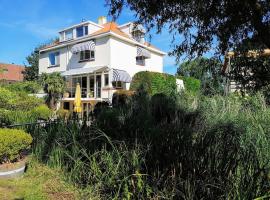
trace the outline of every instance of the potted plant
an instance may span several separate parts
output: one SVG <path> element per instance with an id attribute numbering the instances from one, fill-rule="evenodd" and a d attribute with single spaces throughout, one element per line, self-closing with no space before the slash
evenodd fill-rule
<path id="1" fill-rule="evenodd" d="M 94 95 L 93 91 L 89 91 L 88 96 L 89 98 L 93 98 L 94 96 Z"/>
<path id="2" fill-rule="evenodd" d="M 70 95 L 69 92 L 65 92 L 63 95 L 64 98 L 69 98 Z"/>
<path id="3" fill-rule="evenodd" d="M 8 178 L 17 177 L 23 174 L 25 170 L 28 150 L 30 149 L 30 146 L 32 142 L 32 138 L 31 135 L 22 130 L 12 129 L 2 128 L 4 129 L 0 129 L 0 179 L 4 178 Z"/>

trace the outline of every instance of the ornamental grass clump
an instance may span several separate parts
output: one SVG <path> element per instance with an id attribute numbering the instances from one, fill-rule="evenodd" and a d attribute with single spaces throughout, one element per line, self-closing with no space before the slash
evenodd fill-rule
<path id="1" fill-rule="evenodd" d="M 16 161 L 22 158 L 24 153 L 29 149 L 32 142 L 32 138 L 31 135 L 22 130 L 3 128 L 5 129 L 0 129 L 0 164 L 4 163 L 8 163 Z"/>

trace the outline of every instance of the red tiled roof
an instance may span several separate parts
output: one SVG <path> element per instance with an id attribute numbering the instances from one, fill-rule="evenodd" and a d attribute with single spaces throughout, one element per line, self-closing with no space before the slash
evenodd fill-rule
<path id="1" fill-rule="evenodd" d="M 114 22 L 109 22 L 103 25 L 103 27 L 105 27 L 91 34 L 91 36 L 99 35 L 100 34 L 109 32 L 113 32 L 119 35 L 130 39 L 130 37 L 125 33 L 119 29 L 118 25 Z"/>
<path id="2" fill-rule="evenodd" d="M 20 65 L 12 64 L 0 63 L 0 80 L 5 79 L 3 80 L 12 81 L 23 81 L 23 72 L 25 69 L 25 67 Z"/>
<path id="3" fill-rule="evenodd" d="M 96 36 L 105 33 L 112 32 L 116 34 L 126 38 L 134 40 L 130 37 L 130 36 L 122 31 L 115 22 L 108 22 L 108 23 L 101 25 L 104 27 L 99 30 L 89 35 L 90 36 Z M 45 46 L 41 48 L 41 50 L 56 46 L 62 42 L 60 42 L 58 41 L 51 44 Z M 145 42 L 144 45 L 147 45 L 145 46 L 150 47 L 159 51 L 161 50 L 147 42 Z"/>

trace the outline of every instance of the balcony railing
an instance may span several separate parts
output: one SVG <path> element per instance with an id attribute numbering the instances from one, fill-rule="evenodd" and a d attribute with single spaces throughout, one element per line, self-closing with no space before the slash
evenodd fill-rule
<path id="1" fill-rule="evenodd" d="M 69 98 L 74 98 L 75 97 L 76 87 L 70 87 L 72 88 L 67 88 L 67 92 L 69 93 Z M 87 88 L 81 88 L 81 97 L 83 98 L 87 98 Z"/>

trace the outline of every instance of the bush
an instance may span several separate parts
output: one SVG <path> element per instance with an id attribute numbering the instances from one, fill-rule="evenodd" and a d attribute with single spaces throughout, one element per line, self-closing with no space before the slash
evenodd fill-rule
<path id="1" fill-rule="evenodd" d="M 15 92 L 24 92 L 30 94 L 28 93 L 32 94 L 36 93 L 40 90 L 42 89 L 41 85 L 38 83 L 34 81 L 26 81 L 22 82 L 17 82 L 10 84 L 8 84 L 4 85 L 3 83 L 3 87 L 4 87 L 9 90 Z"/>
<path id="2" fill-rule="evenodd" d="M 42 100 L 38 98 L 33 96 L 29 96 L 27 93 L 11 91 L 6 88 L 0 87 L 0 108 L 6 109 L 9 110 L 23 110 L 25 111 L 30 110 L 41 104 L 42 104 Z"/>
<path id="3" fill-rule="evenodd" d="M 10 129 L 0 129 L 0 163 L 12 162 L 17 160 L 21 158 L 21 153 L 26 150 L 30 148 L 30 144 L 32 143 L 32 137 L 28 134 L 22 130 Z"/>
<path id="4" fill-rule="evenodd" d="M 100 101 L 102 102 L 98 102 L 94 107 L 94 108 L 93 112 L 95 116 L 98 116 L 100 112 L 104 109 L 108 108 L 109 107 L 109 103 L 105 101 Z"/>
<path id="5" fill-rule="evenodd" d="M 0 109 L 0 125 L 9 125 L 18 124 L 35 122 L 39 119 L 48 120 L 52 115 L 52 111 L 45 105 L 41 105 L 29 111 L 16 110 L 12 110 Z"/>
<path id="6" fill-rule="evenodd" d="M 148 93 L 151 96 L 158 93 L 163 93 L 167 95 L 170 95 L 176 91 L 176 78 L 172 75 L 162 73 L 145 71 L 143 72 L 139 72 L 135 74 L 133 78 L 130 86 L 130 90 L 134 90 L 135 91 L 139 89 L 142 85 Z"/>
<path id="7" fill-rule="evenodd" d="M 201 87 L 201 83 L 200 80 L 196 79 L 197 78 L 183 76 L 179 76 L 179 78 L 183 80 L 185 88 L 186 91 L 195 94 L 199 92 Z"/>
<path id="8" fill-rule="evenodd" d="M 56 114 L 58 118 L 63 119 L 68 119 L 69 118 L 71 114 L 69 110 L 64 109 L 60 109 L 56 111 L 58 112 Z"/>
<path id="9" fill-rule="evenodd" d="M 49 109 L 47 105 L 43 104 L 41 105 L 40 105 L 32 110 L 31 113 L 31 114 L 35 116 L 36 119 L 41 119 L 46 120 L 50 119 L 51 115 L 52 117 L 53 112 Z"/>
<path id="10" fill-rule="evenodd" d="M 131 97 L 134 93 L 133 91 L 123 90 L 119 90 L 115 92 L 114 93 L 112 99 L 112 105 L 115 106 L 123 106 L 125 105 L 130 101 Z"/>

